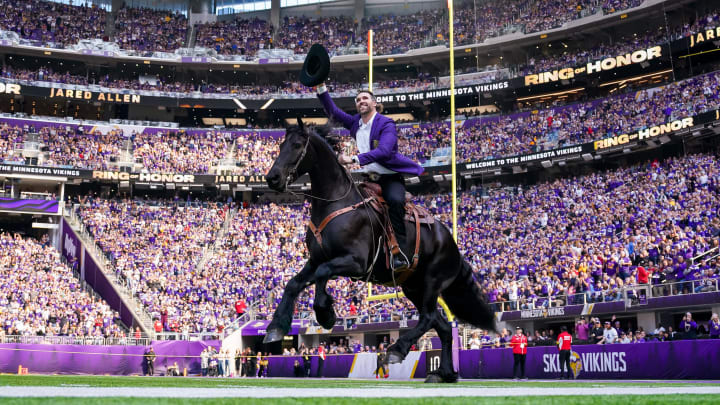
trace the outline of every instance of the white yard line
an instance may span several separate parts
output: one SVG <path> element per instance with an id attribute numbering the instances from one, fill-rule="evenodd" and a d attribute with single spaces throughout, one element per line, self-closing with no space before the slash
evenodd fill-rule
<path id="1" fill-rule="evenodd" d="M 337 388 L 284 388 L 262 387 L 223 388 L 142 387 L 40 387 L 6 386 L 0 388 L 0 397 L 149 397 L 176 398 L 274 398 L 341 397 L 374 398 L 386 397 L 399 398 L 446 397 L 544 396 L 593 395 L 651 395 L 674 394 L 713 394 L 720 395 L 720 387 L 709 386 L 649 387 L 559 387 L 551 388 L 529 387 L 511 387 L 495 388 L 481 387 L 403 388 L 380 387 L 359 389 Z"/>

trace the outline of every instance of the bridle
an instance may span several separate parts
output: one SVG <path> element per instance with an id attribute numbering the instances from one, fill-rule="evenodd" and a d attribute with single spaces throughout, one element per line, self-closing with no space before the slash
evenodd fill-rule
<path id="1" fill-rule="evenodd" d="M 307 138 L 303 150 L 295 164 L 289 171 L 285 183 L 285 191 L 296 196 L 302 196 L 326 202 L 336 202 L 341 200 L 348 196 L 355 185 L 354 181 L 348 171 L 348 170 L 343 167 L 350 184 L 346 192 L 341 196 L 335 199 L 327 199 L 304 193 L 299 193 L 292 191 L 289 187 L 292 178 L 296 176 L 299 167 L 306 155 L 312 134 L 307 133 Z"/>
<path id="2" fill-rule="evenodd" d="M 297 173 L 298 168 L 306 156 L 312 134 L 306 132 L 301 128 L 302 131 L 307 135 L 307 139 L 303 148 L 303 150 L 295 164 L 289 171 L 285 183 L 285 191 L 295 196 L 302 196 L 317 200 L 328 202 L 336 202 L 342 200 L 349 195 L 354 188 L 358 194 L 363 196 L 348 170 L 342 165 L 342 169 L 349 181 L 349 185 L 347 190 L 341 197 L 334 199 L 327 199 L 304 193 L 296 193 L 289 189 L 289 185 L 292 179 Z M 363 199 L 359 205 L 366 207 L 365 212 L 368 217 L 372 234 L 374 234 L 373 220 L 369 216 L 374 215 L 377 221 L 377 215 L 369 205 L 367 199 Z M 377 245 L 377 251 L 371 265 L 367 271 L 369 280 L 381 246 L 382 235 Z M 324 248 L 321 240 L 317 241 L 324 255 L 328 258 L 328 255 Z M 373 251 L 376 251 L 375 242 L 373 237 Z M 310 221 L 311 229 L 315 226 L 310 219 Z"/>

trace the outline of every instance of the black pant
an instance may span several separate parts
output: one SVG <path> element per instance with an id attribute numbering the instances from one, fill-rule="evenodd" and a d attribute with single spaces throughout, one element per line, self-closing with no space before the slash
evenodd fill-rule
<path id="1" fill-rule="evenodd" d="M 318 378 L 322 378 L 323 377 L 324 367 L 324 361 L 322 358 L 318 357 L 318 363 L 317 376 Z"/>
<path id="2" fill-rule="evenodd" d="M 569 378 L 572 377 L 570 362 L 571 350 L 560 350 L 559 353 L 561 376 L 565 376 Z"/>
<path id="3" fill-rule="evenodd" d="M 526 354 L 514 354 L 514 361 L 513 374 L 514 378 L 525 378 L 525 366 Z"/>
<path id="4" fill-rule="evenodd" d="M 154 374 L 154 363 L 150 361 L 148 361 L 147 364 L 148 375 L 153 376 Z"/>
<path id="5" fill-rule="evenodd" d="M 387 374 L 387 370 L 385 365 L 383 364 L 379 364 L 376 369 L 374 373 L 376 375 L 381 376 L 379 377 L 384 377 L 385 374 Z"/>
<path id="6" fill-rule="evenodd" d="M 305 377 L 310 377 L 311 375 L 311 362 L 310 360 L 306 360 L 305 359 L 304 364 Z"/>
<path id="7" fill-rule="evenodd" d="M 384 198 L 388 204 L 390 221 L 400 246 L 404 247 L 406 243 L 405 224 L 404 218 L 405 216 L 405 196 L 406 190 L 403 176 L 400 173 L 381 175 L 378 183 L 382 188 Z"/>

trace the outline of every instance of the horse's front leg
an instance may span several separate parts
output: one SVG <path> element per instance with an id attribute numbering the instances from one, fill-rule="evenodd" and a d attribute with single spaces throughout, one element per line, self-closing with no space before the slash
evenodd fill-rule
<path id="1" fill-rule="evenodd" d="M 355 258 L 349 255 L 336 258 L 319 266 L 315 274 L 316 286 L 315 291 L 314 308 L 317 322 L 325 329 L 330 329 L 335 325 L 336 319 L 336 315 L 333 307 L 334 299 L 326 292 L 326 283 L 333 277 L 341 276 L 350 277 L 357 277 L 363 275 L 363 269 Z"/>
<path id="2" fill-rule="evenodd" d="M 316 277 L 315 272 L 316 267 L 309 259 L 302 270 L 294 276 L 291 279 L 285 287 L 281 301 L 274 314 L 271 322 L 268 326 L 266 335 L 262 343 L 270 343 L 280 341 L 289 331 L 291 327 L 292 317 L 294 312 L 295 302 L 300 292 L 313 283 Z"/>

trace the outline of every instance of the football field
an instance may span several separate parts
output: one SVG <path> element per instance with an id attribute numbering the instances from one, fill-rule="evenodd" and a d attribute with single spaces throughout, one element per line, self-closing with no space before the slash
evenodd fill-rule
<path id="1" fill-rule="evenodd" d="M 130 404 L 150 403 L 157 404 L 236 404 L 240 400 L 244 404 L 315 404 L 324 401 L 335 404 L 466 404 L 553 404 L 604 405 L 611 401 L 645 404 L 710 404 L 720 403 L 720 384 L 716 381 L 575 381 L 553 380 L 530 381 L 488 380 L 463 380 L 456 384 L 425 384 L 421 381 L 391 381 L 332 379 L 256 379 L 234 378 L 158 377 L 0 375 L 0 401 L 4 404 L 62 403 L 75 404 L 105 403 Z"/>

